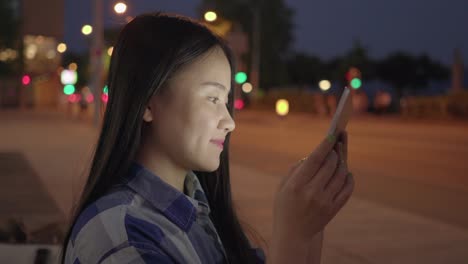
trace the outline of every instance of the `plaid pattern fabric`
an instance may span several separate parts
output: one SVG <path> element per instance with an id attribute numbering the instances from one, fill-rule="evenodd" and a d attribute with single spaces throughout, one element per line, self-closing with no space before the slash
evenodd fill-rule
<path id="1" fill-rule="evenodd" d="M 212 222 L 209 217 L 210 209 L 204 192 L 196 176 L 192 171 L 188 173 L 185 180 L 185 194 L 177 190 L 137 163 L 133 163 L 129 173 L 116 188 L 87 207 L 79 216 L 72 230 L 71 238 L 68 242 L 65 260 L 69 264 L 86 263 L 226 263 L 226 255 L 221 241 Z M 262 250 L 257 250 L 260 264 L 265 261 Z"/>

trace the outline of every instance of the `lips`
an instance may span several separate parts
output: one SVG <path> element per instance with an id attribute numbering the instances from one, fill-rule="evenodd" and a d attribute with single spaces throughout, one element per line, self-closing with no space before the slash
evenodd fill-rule
<path id="1" fill-rule="evenodd" d="M 211 140 L 209 141 L 215 144 L 221 148 L 223 148 L 224 144 L 224 140 Z"/>

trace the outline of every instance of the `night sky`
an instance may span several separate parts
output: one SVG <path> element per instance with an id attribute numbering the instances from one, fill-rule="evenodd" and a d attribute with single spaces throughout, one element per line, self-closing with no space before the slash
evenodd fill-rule
<path id="1" fill-rule="evenodd" d="M 447 64 L 451 64 L 453 56 L 453 50 L 456 46 L 461 49 L 465 64 L 468 65 L 468 14 L 468 0 L 398 0 L 386 1 L 364 0 L 342 1 L 316 0 L 285 0 L 287 4 L 295 10 L 294 22 L 295 26 L 293 48 L 326 59 L 343 54 L 351 48 L 355 40 L 359 39 L 364 46 L 368 48 L 370 56 L 378 59 L 394 51 L 401 50 L 417 55 L 427 53 L 434 59 Z M 65 41 L 72 51 L 84 51 L 89 42 L 81 33 L 81 25 L 92 22 L 91 5 L 91 0 L 65 0 Z M 195 0 L 132 0 L 127 2 L 128 6 L 127 15 L 133 16 L 145 12 L 159 10 L 196 17 L 196 8 L 200 2 Z M 107 28 L 114 24 L 123 23 L 124 19 L 113 12 L 113 4 L 117 0 L 105 0 L 105 24 Z"/>

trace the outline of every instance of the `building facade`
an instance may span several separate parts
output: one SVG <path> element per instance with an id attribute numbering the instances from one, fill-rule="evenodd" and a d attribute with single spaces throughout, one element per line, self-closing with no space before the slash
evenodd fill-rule
<path id="1" fill-rule="evenodd" d="M 59 77 L 57 72 L 61 62 L 61 55 L 57 50 L 57 45 L 63 41 L 64 31 L 64 0 L 4 0 L 5 8 L 14 14 L 12 18 L 17 25 L 17 38 L 15 47 L 0 47 L 0 59 L 18 60 L 15 66 L 13 72 L 5 76 L 0 77 L 0 105 L 5 107 L 12 106 L 54 107 L 57 103 L 58 97 L 57 89 L 60 89 Z"/>

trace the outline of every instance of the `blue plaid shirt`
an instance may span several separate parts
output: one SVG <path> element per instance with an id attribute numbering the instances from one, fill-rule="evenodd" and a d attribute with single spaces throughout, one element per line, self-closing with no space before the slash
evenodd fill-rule
<path id="1" fill-rule="evenodd" d="M 221 241 L 212 222 L 209 217 L 210 209 L 205 195 L 196 175 L 192 172 L 188 173 L 184 182 L 186 194 L 182 193 L 165 182 L 148 170 L 138 164 L 134 163 L 122 185 L 99 199 L 86 208 L 79 216 L 72 230 L 71 238 L 68 242 L 65 263 L 75 264 L 82 263 L 226 263 L 226 255 Z M 264 262 L 264 253 L 258 248 L 259 262 Z"/>

